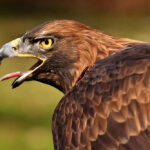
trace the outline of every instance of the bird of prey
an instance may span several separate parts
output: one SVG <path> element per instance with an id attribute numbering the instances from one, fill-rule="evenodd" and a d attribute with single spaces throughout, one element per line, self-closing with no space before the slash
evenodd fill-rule
<path id="1" fill-rule="evenodd" d="M 12 87 L 15 88 L 20 85 L 25 81 L 29 81 L 34 80 L 54 86 L 65 94 L 57 106 L 53 115 L 52 128 L 55 150 L 150 150 L 150 44 L 134 40 L 112 36 L 99 31 L 75 21 L 65 20 L 56 20 L 54 21 L 50 21 L 38 26 L 24 34 L 23 36 L 4 45 L 0 50 L 0 59 L 8 57 L 31 57 L 37 59 L 37 63 L 31 67 L 27 72 L 17 72 L 6 75 L 0 79 L 0 81 L 14 77 L 18 78 L 13 82 Z"/>

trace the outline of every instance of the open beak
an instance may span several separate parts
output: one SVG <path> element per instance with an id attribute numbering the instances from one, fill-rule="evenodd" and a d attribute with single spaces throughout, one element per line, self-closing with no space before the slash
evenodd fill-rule
<path id="1" fill-rule="evenodd" d="M 31 54 L 21 53 L 19 53 L 20 44 L 21 40 L 21 38 L 17 38 L 17 39 L 10 42 L 4 45 L 0 50 L 0 64 L 1 62 L 4 58 L 17 57 L 26 57 L 37 58 L 38 60 L 38 61 L 32 68 L 25 72 L 20 72 L 20 71 L 12 73 L 6 75 L 1 78 L 0 77 L 0 81 L 1 81 L 15 77 L 19 77 L 13 82 L 12 87 L 13 88 L 15 88 L 25 81 L 28 77 L 32 76 L 32 73 L 36 71 L 38 69 L 44 64 L 45 60 L 41 58 Z"/>

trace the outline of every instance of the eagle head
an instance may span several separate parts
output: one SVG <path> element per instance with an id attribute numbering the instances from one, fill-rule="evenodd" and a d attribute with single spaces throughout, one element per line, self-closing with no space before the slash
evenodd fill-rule
<path id="1" fill-rule="evenodd" d="M 56 21 L 50 21 L 38 26 L 24 34 L 23 36 L 12 41 L 4 45 L 0 50 L 0 61 L 4 58 L 11 57 L 27 57 L 36 58 L 37 60 L 36 64 L 31 67 L 28 71 L 24 72 L 17 72 L 9 74 L 1 78 L 0 80 L 3 80 L 14 77 L 19 77 L 13 82 L 12 87 L 15 88 L 20 85 L 25 81 L 36 80 L 53 86 L 65 93 L 72 88 L 86 68 L 94 62 L 95 60 L 93 53 L 97 53 L 95 48 L 95 52 L 92 52 L 93 46 L 95 41 L 90 34 L 95 32 L 95 30 L 87 26 L 82 24 L 75 21 L 65 20 L 58 20 Z"/>

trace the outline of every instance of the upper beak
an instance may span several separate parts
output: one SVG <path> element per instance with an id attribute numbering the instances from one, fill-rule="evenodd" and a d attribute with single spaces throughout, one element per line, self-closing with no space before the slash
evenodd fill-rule
<path id="1" fill-rule="evenodd" d="M 40 57 L 36 56 L 35 55 L 22 52 L 21 51 L 21 38 L 17 38 L 17 39 L 10 42 L 4 45 L 0 50 L 0 62 L 5 58 L 16 57 L 14 56 L 21 57 L 25 57 L 36 58 L 40 61 L 33 66 L 29 71 L 25 72 L 21 73 L 23 72 L 18 72 L 9 74 L 1 78 L 0 77 L 0 81 L 2 81 L 9 78 L 19 76 L 19 78 L 18 78 L 13 82 L 12 87 L 14 88 L 18 86 L 25 81 L 26 78 L 30 76 L 33 72 L 40 68 L 45 62 L 45 59 Z"/>
<path id="2" fill-rule="evenodd" d="M 0 63 L 4 58 L 18 56 L 17 52 L 15 51 L 19 49 L 20 42 L 20 38 L 17 39 L 12 41 L 4 45 L 0 50 Z"/>

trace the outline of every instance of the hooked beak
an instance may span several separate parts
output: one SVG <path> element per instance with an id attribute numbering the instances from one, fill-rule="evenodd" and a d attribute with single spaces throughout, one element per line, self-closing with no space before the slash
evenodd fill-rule
<path id="1" fill-rule="evenodd" d="M 0 49 L 0 62 L 5 58 L 18 56 L 18 55 L 15 51 L 18 46 L 20 42 L 20 38 L 17 39 L 6 44 Z"/>
<path id="2" fill-rule="evenodd" d="M 26 57 L 37 58 L 38 60 L 38 62 L 30 69 L 28 70 L 30 71 L 22 72 L 16 72 L 9 74 L 5 75 L 4 77 L 0 78 L 0 82 L 1 81 L 11 78 L 15 77 L 19 77 L 13 82 L 12 87 L 13 88 L 15 88 L 25 81 L 26 78 L 30 76 L 31 76 L 31 74 L 41 67 L 44 63 L 45 61 L 44 59 L 31 54 L 19 53 L 21 38 L 18 38 L 4 45 L 0 50 L 0 64 L 1 62 L 4 58 L 17 57 L 15 56 L 20 57 Z"/>

